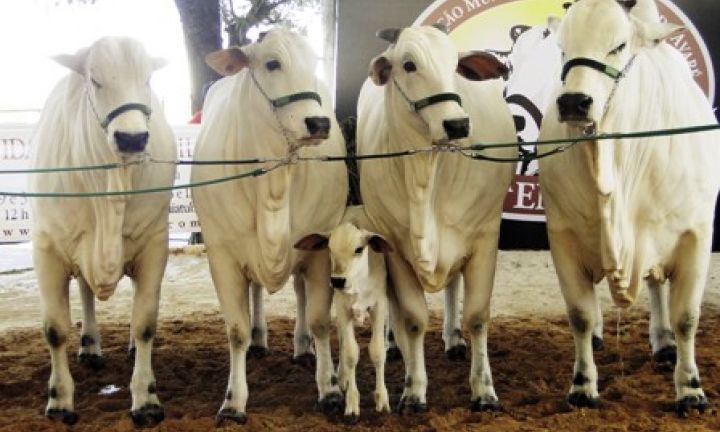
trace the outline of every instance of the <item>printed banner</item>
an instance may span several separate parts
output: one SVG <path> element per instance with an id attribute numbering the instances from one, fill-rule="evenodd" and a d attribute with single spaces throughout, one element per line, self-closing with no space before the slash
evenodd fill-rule
<path id="1" fill-rule="evenodd" d="M 559 49 L 554 36 L 546 24 L 549 16 L 563 17 L 565 11 L 562 5 L 569 0 L 435 0 L 415 21 L 416 25 L 442 23 L 449 29 L 450 37 L 460 52 L 476 50 L 484 50 L 492 53 L 511 68 L 511 73 L 505 84 L 505 96 L 515 121 L 521 152 L 536 152 L 536 147 L 521 143 L 537 140 L 543 113 L 551 100 L 551 92 L 559 80 L 561 70 Z M 686 58 L 695 79 L 712 103 L 715 93 L 715 76 L 711 57 L 703 40 L 696 28 L 686 15 L 671 0 L 656 0 L 662 20 L 681 25 L 685 29 L 668 40 Z M 545 221 L 539 182 L 537 160 L 526 164 L 518 164 L 515 179 L 505 200 L 503 216 L 506 219 L 539 222 Z"/>
<path id="2" fill-rule="evenodd" d="M 0 243 L 30 241 L 31 215 L 29 198 L 0 196 Z M 16 169 L 29 168 L 31 155 L 30 138 L 33 130 L 31 126 L 0 128 L 0 169 Z M 200 232 L 199 223 L 192 203 L 189 189 L 174 190 L 170 208 L 169 222 L 171 232 Z M 199 129 L 198 125 L 187 125 L 173 128 L 177 143 L 179 159 L 191 159 L 195 142 Z M 0 188 L 4 191 L 27 191 L 28 175 L 22 174 L 7 174 L 0 176 Z M 176 175 L 175 184 L 181 184 L 190 182 L 190 166 L 178 166 Z"/>

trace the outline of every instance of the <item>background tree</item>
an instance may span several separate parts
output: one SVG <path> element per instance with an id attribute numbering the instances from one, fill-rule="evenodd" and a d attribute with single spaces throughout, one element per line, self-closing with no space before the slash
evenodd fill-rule
<path id="1" fill-rule="evenodd" d="M 274 25 L 281 24 L 303 31 L 304 29 L 299 19 L 299 14 L 312 8 L 319 10 L 321 0 L 174 0 L 181 19 L 185 39 L 191 83 L 190 106 L 193 113 L 201 108 L 204 96 L 203 88 L 206 84 L 218 79 L 219 75 L 206 65 L 204 60 L 206 55 L 223 47 L 223 28 L 229 46 L 243 45 L 251 41 L 249 36 L 252 32 L 266 29 Z M 55 0 L 56 5 L 67 3 L 93 4 L 101 0 Z"/>

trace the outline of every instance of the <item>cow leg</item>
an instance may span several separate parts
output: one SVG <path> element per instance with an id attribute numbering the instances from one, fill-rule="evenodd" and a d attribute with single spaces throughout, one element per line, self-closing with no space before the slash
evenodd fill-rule
<path id="1" fill-rule="evenodd" d="M 384 378 L 384 369 L 386 357 L 386 353 L 384 339 L 384 330 L 388 312 L 388 307 L 386 299 L 381 299 L 375 307 L 371 309 L 370 314 L 372 330 L 371 340 L 368 347 L 370 358 L 374 366 L 376 375 L 376 382 L 374 394 L 375 408 L 377 412 L 390 412 L 389 397 Z"/>
<path id="2" fill-rule="evenodd" d="M 397 409 L 400 414 L 407 412 L 415 413 L 427 411 L 426 393 L 427 385 L 427 377 L 424 359 L 424 338 L 428 321 L 428 310 L 423 291 L 410 267 L 399 255 L 393 253 L 388 255 L 388 263 L 393 280 L 393 289 L 388 290 L 392 310 L 393 328 L 397 344 L 401 351 L 405 366 L 405 386 Z"/>
<path id="3" fill-rule="evenodd" d="M 254 282 L 251 285 L 252 307 L 252 319 L 251 342 L 248 353 L 249 357 L 260 358 L 265 356 L 268 352 L 268 344 L 267 340 L 268 334 L 266 317 L 264 313 L 264 290 L 263 286 Z"/>
<path id="4" fill-rule="evenodd" d="M 44 335 L 50 352 L 51 362 L 51 372 L 48 384 L 49 397 L 45 413 L 47 417 L 53 420 L 59 420 L 71 425 L 77 422 L 78 416 L 74 411 L 73 401 L 74 395 L 74 383 L 69 369 L 67 355 L 67 341 L 70 330 L 69 285 L 69 278 L 60 261 L 47 249 L 40 250 L 41 246 L 35 246 L 34 254 L 34 263 L 37 273 L 38 283 L 42 299 L 43 309 Z"/>
<path id="5" fill-rule="evenodd" d="M 104 361 L 101 351 L 101 338 L 96 321 L 95 302 L 94 294 L 83 277 L 77 278 L 82 305 L 82 311 L 83 315 L 80 344 L 78 359 L 81 364 L 94 370 L 98 370 L 104 367 Z"/>
<path id="6" fill-rule="evenodd" d="M 487 338 L 490 319 L 490 302 L 493 286 L 497 255 L 497 234 L 489 233 L 481 236 L 475 246 L 473 255 L 466 265 L 464 271 L 465 293 L 463 315 L 464 327 L 470 333 L 471 343 L 471 363 L 469 379 L 471 390 L 471 411 L 496 410 L 500 408 L 500 403 L 494 389 L 492 375 L 487 348 Z"/>
<path id="7" fill-rule="evenodd" d="M 461 282 L 461 275 L 458 273 L 450 282 L 446 288 L 444 293 L 445 297 L 443 326 L 443 339 L 445 346 L 445 352 L 449 360 L 463 360 L 466 355 L 466 343 L 462 336 L 460 310 L 460 301 L 459 297 Z"/>
<path id="8" fill-rule="evenodd" d="M 384 329 L 386 352 L 386 358 L 390 361 L 394 361 L 401 360 L 402 356 L 399 348 L 396 342 L 394 334 L 392 328 L 393 319 L 391 315 L 391 311 L 388 310 L 388 314 L 384 319 Z"/>
<path id="9" fill-rule="evenodd" d="M 671 329 L 670 323 L 668 299 L 668 286 L 651 278 L 648 281 L 650 313 L 649 335 L 653 358 L 657 363 L 676 363 L 677 351 L 674 334 Z"/>
<path id="10" fill-rule="evenodd" d="M 708 401 L 701 387 L 699 374 L 695 360 L 695 335 L 699 321 L 701 304 L 710 260 L 710 234 L 700 235 L 695 232 L 687 232 L 681 238 L 675 255 L 677 259 L 671 280 L 670 301 L 670 318 L 676 338 L 677 348 L 677 361 L 674 374 L 674 380 L 676 392 L 676 412 L 680 415 L 685 415 L 691 410 L 696 409 L 702 412 L 708 407 Z"/>
<path id="11" fill-rule="evenodd" d="M 292 360 L 293 364 L 298 364 L 308 369 L 313 369 L 316 362 L 313 345 L 313 340 L 307 322 L 307 301 L 304 276 L 296 272 L 293 277 L 293 285 L 296 297 L 297 308 L 293 342 L 294 348 L 294 352 Z"/>
<path id="12" fill-rule="evenodd" d="M 208 254 L 211 274 L 225 322 L 229 345 L 230 357 L 230 368 L 227 388 L 224 401 L 216 417 L 217 423 L 221 424 L 227 420 L 242 424 L 247 421 L 246 410 L 246 405 L 248 397 L 248 389 L 246 375 L 246 354 L 250 344 L 251 332 L 249 281 L 240 271 L 236 262 L 221 249 L 216 251 L 210 248 Z"/>
<path id="13" fill-rule="evenodd" d="M 164 419 L 164 412 L 157 394 L 157 386 L 152 366 L 152 347 L 157 327 L 157 322 L 161 284 L 168 257 L 166 234 L 157 239 L 153 239 L 135 261 L 132 275 L 134 280 L 134 293 L 132 315 L 133 338 L 135 345 L 135 361 L 130 386 L 132 397 L 131 417 L 135 425 L 141 427 L 156 425 Z"/>
<path id="14" fill-rule="evenodd" d="M 600 302 L 596 300 L 595 324 L 592 333 L 592 345 L 593 351 L 599 351 L 604 348 L 603 335 L 603 315 L 602 308 Z"/>
<path id="15" fill-rule="evenodd" d="M 572 233 L 566 232 L 549 231 L 551 250 L 561 289 L 565 302 L 575 346 L 575 358 L 572 385 L 567 399 L 570 404 L 579 407 L 588 407 L 595 408 L 599 407 L 600 401 L 597 389 L 597 369 L 594 362 L 592 346 L 592 329 L 594 328 L 597 311 L 597 301 L 592 280 L 579 261 L 575 251 L 579 249 Z"/>
<path id="16" fill-rule="evenodd" d="M 329 282 L 330 267 L 327 253 L 316 252 L 310 256 L 305 275 L 307 303 L 307 321 L 315 342 L 316 364 L 316 381 L 318 389 L 318 398 L 320 410 L 329 415 L 341 414 L 343 407 L 343 396 L 337 383 L 337 378 L 334 374 L 334 369 L 330 346 L 331 311 L 333 292 Z"/>
<path id="17" fill-rule="evenodd" d="M 359 348 L 354 334 L 353 317 L 351 305 L 347 300 L 345 296 L 338 296 L 342 298 L 336 298 L 336 309 L 338 333 L 340 340 L 340 351 L 338 373 L 337 377 L 340 387 L 345 393 L 345 410 L 344 414 L 346 421 L 354 422 L 359 416 L 359 407 L 360 397 L 356 380 L 356 368 L 359 356 Z"/>

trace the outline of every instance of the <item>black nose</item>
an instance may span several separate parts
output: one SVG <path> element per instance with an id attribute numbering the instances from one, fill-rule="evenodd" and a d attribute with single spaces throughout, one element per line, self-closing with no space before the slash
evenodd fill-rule
<path id="1" fill-rule="evenodd" d="M 329 135 L 330 127 L 330 119 L 327 117 L 306 117 L 305 121 L 308 131 L 312 137 L 326 137 Z"/>
<path id="2" fill-rule="evenodd" d="M 116 131 L 114 137 L 120 152 L 129 153 L 135 153 L 144 151 L 148 141 L 149 136 L 149 132 L 135 133 L 128 133 Z"/>
<path id="3" fill-rule="evenodd" d="M 514 125 L 515 123 L 515 128 L 517 132 L 523 132 L 526 126 L 526 121 L 524 117 L 517 115 L 513 115 Z"/>
<path id="4" fill-rule="evenodd" d="M 575 118 L 582 119 L 587 119 L 590 108 L 593 102 L 592 97 L 582 93 L 565 93 L 558 98 L 557 101 L 560 117 L 561 119 L 571 119 Z"/>
<path id="5" fill-rule="evenodd" d="M 341 289 L 345 288 L 346 279 L 345 278 L 341 278 L 331 277 L 330 281 L 332 287 L 337 289 Z"/>
<path id="6" fill-rule="evenodd" d="M 457 119 L 447 120 L 443 121 L 443 126 L 446 132 L 448 139 L 452 140 L 464 138 L 468 137 L 469 133 L 470 125 L 468 118 L 463 118 L 461 119 Z"/>

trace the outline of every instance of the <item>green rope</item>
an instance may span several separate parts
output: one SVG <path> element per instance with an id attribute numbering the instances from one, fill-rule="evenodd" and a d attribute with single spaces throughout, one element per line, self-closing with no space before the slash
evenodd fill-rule
<path id="1" fill-rule="evenodd" d="M 610 133 L 571 138 L 544 140 L 521 143 L 525 145 L 535 145 L 539 146 L 555 144 L 570 144 L 541 154 L 531 153 L 515 158 L 494 157 L 475 153 L 470 154 L 462 152 L 463 150 L 480 151 L 497 148 L 517 147 L 520 143 L 516 142 L 507 142 L 479 144 L 455 148 L 462 154 L 473 159 L 505 163 L 514 163 L 540 159 L 560 153 L 578 142 L 601 140 L 653 137 L 695 133 L 720 129 L 720 124 L 626 133 Z M 280 166 L 288 164 L 286 162 L 269 169 L 265 168 L 259 168 L 252 171 L 232 176 L 218 178 L 201 182 L 125 191 L 58 193 L 0 192 L 0 196 L 27 197 L 91 197 L 133 195 L 155 193 L 181 189 L 192 188 L 227 182 L 248 177 L 257 177 L 265 174 Z M 325 162 L 390 158 L 410 156 L 419 153 L 418 149 L 404 151 L 361 155 L 353 154 L 342 156 L 297 157 L 296 161 L 311 161 L 315 160 Z M 134 162 L 130 164 L 109 164 L 90 166 L 55 168 L 0 170 L 0 174 L 7 174 L 65 172 L 114 169 L 138 163 Z M 167 163 L 177 165 L 233 165 L 267 163 L 271 160 L 255 158 L 240 160 L 160 161 L 150 161 L 154 163 Z"/>
<path id="2" fill-rule="evenodd" d="M 604 133 L 574 138 L 570 138 L 543 140 L 521 143 L 524 145 L 536 145 L 541 146 L 545 145 L 573 143 L 598 140 L 622 139 L 652 137 L 696 133 L 720 129 L 720 124 L 712 124 L 708 125 L 658 130 L 626 133 Z M 469 146 L 468 149 L 477 151 L 495 148 L 516 147 L 519 143 L 504 143 L 499 143 L 477 144 Z"/>
<path id="3" fill-rule="evenodd" d="M 217 178 L 210 180 L 192 183 L 151 188 L 122 191 L 88 192 L 60 192 L 56 193 L 42 192 L 37 193 L 27 192 L 0 192 L 0 196 L 24 197 L 41 198 L 58 198 L 81 197 L 93 197 L 112 196 L 135 195 L 164 192 L 173 190 L 198 187 L 222 183 L 244 178 L 249 177 L 257 177 L 272 171 L 272 169 L 260 168 L 249 172 L 231 176 Z"/>

